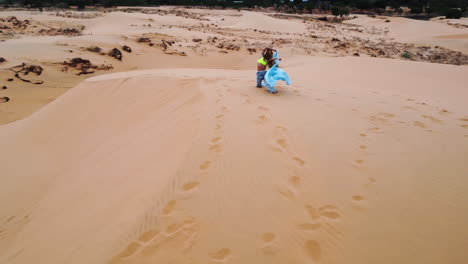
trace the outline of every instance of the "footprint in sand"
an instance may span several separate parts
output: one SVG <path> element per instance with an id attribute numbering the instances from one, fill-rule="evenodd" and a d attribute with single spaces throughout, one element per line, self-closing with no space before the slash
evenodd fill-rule
<path id="1" fill-rule="evenodd" d="M 199 166 L 202 171 L 206 170 L 210 167 L 211 163 L 212 162 L 207 160 L 205 161 Z"/>
<path id="2" fill-rule="evenodd" d="M 266 243 L 270 243 L 275 240 L 276 236 L 274 233 L 266 233 L 262 234 L 262 240 Z"/>
<path id="3" fill-rule="evenodd" d="M 231 254 L 231 249 L 227 248 L 223 248 L 215 252 L 209 253 L 209 255 L 212 259 L 220 261 L 224 260 L 230 256 Z"/>
<path id="4" fill-rule="evenodd" d="M 214 144 L 213 146 L 212 144 L 209 148 L 210 151 L 217 152 L 221 152 L 222 150 L 222 146 L 218 144 Z"/>
<path id="5" fill-rule="evenodd" d="M 269 112 L 269 108 L 264 106 L 262 106 L 258 107 L 259 110 L 267 112 L 268 110 Z"/>
<path id="6" fill-rule="evenodd" d="M 219 124 L 216 124 L 215 130 L 220 130 L 222 128 L 221 124 L 217 123 Z"/>
<path id="7" fill-rule="evenodd" d="M 163 209 L 162 212 L 163 215 L 169 215 L 173 210 L 176 204 L 176 201 L 174 200 L 170 200 L 172 201 L 169 201 Z"/>
<path id="8" fill-rule="evenodd" d="M 282 152 L 282 149 L 279 148 L 274 146 L 269 146 L 270 149 L 275 152 Z"/>
<path id="9" fill-rule="evenodd" d="M 352 197 L 353 201 L 359 202 L 360 201 L 364 200 L 364 196 L 360 195 L 353 195 Z"/>
<path id="10" fill-rule="evenodd" d="M 12 216 L 8 218 L 5 223 L 9 223 L 11 221 L 16 217 L 14 216 Z"/>
<path id="11" fill-rule="evenodd" d="M 222 137 L 216 137 L 212 139 L 211 142 L 214 143 L 218 142 L 221 138 Z"/>
<path id="12" fill-rule="evenodd" d="M 353 195 L 352 198 L 352 202 L 351 207 L 357 210 L 362 210 L 367 208 L 367 203 L 364 196 L 359 194 L 357 195 Z"/>
<path id="13" fill-rule="evenodd" d="M 296 189 L 300 187 L 301 183 L 301 178 L 298 176 L 291 176 L 288 180 L 289 184 L 296 188 Z"/>
<path id="14" fill-rule="evenodd" d="M 304 243 L 304 250 L 307 256 L 316 262 L 320 261 L 322 257 L 322 253 L 320 244 L 317 241 L 313 240 L 309 240 Z"/>
<path id="15" fill-rule="evenodd" d="M 376 181 L 376 179 L 372 177 L 369 177 L 368 179 L 370 183 L 375 183 Z"/>
<path id="16" fill-rule="evenodd" d="M 364 133 L 361 133 L 360 136 L 362 137 L 366 137 L 368 135 Z"/>
<path id="17" fill-rule="evenodd" d="M 438 124 L 444 124 L 444 122 L 443 121 L 431 116 L 427 115 L 422 115 L 422 117 L 431 121 Z"/>
<path id="18" fill-rule="evenodd" d="M 295 197 L 297 193 L 300 186 L 300 177 L 296 176 L 291 176 L 288 180 L 288 182 L 282 185 L 278 185 L 277 190 L 280 194 L 286 198 L 291 199 Z"/>
<path id="19" fill-rule="evenodd" d="M 307 213 L 311 219 L 315 221 L 316 220 L 318 220 L 320 216 L 317 210 L 314 206 L 310 205 L 306 205 L 305 208 Z"/>
<path id="20" fill-rule="evenodd" d="M 361 150 L 365 150 L 368 148 L 364 145 L 360 145 L 359 147 Z"/>
<path id="21" fill-rule="evenodd" d="M 354 165 L 361 167 L 364 163 L 364 160 L 358 159 L 360 160 L 355 160 L 354 163 Z"/>
<path id="22" fill-rule="evenodd" d="M 289 130 L 285 127 L 281 126 L 277 125 L 279 126 L 276 126 L 276 128 L 283 132 L 287 132 Z"/>
<path id="23" fill-rule="evenodd" d="M 445 109 L 443 109 L 439 111 L 439 114 L 451 114 L 451 112 Z"/>
<path id="24" fill-rule="evenodd" d="M 133 242 L 121 253 L 115 257 L 111 263 L 121 263 L 121 258 L 130 256 L 138 251 L 138 255 L 141 255 L 145 257 L 154 256 L 158 251 L 177 250 L 177 252 L 171 252 L 171 254 L 180 254 L 187 250 L 193 246 L 194 239 L 198 232 L 199 227 L 192 217 L 183 221 L 175 223 L 171 223 L 165 228 L 164 233 L 161 234 L 158 230 L 154 229 L 146 231 L 139 237 L 137 242 Z M 171 245 L 167 242 L 175 243 L 174 240 L 182 247 L 174 248 L 166 248 L 166 245 Z M 139 251 L 140 246 L 139 242 L 144 242 L 144 247 Z"/>
<path id="25" fill-rule="evenodd" d="M 0 99 L 0 103 L 5 103 L 9 101 L 10 101 L 9 97 L 1 97 Z"/>
<path id="26" fill-rule="evenodd" d="M 305 165 L 305 161 L 302 159 L 298 157 L 294 157 L 292 158 L 298 165 L 303 166 Z"/>
<path id="27" fill-rule="evenodd" d="M 414 121 L 413 124 L 414 126 L 423 128 L 427 128 L 427 125 L 423 123 L 418 121 Z"/>
<path id="28" fill-rule="evenodd" d="M 224 116 L 225 115 L 222 114 L 218 115 L 214 118 L 219 119 L 220 119 L 224 117 Z"/>
<path id="29" fill-rule="evenodd" d="M 118 262 L 120 259 L 129 257 L 133 255 L 141 248 L 141 244 L 138 242 L 133 242 L 129 244 L 125 249 L 115 256 L 114 256 L 110 262 L 111 263 L 118 263 Z"/>
<path id="30" fill-rule="evenodd" d="M 376 127 L 372 127 L 374 128 L 370 128 L 367 130 L 375 133 L 381 134 L 384 132 L 380 129 L 382 128 Z"/>
<path id="31" fill-rule="evenodd" d="M 288 199 L 290 199 L 294 198 L 295 195 L 293 191 L 288 188 L 284 186 L 278 186 L 277 191 L 283 196 Z"/>
<path id="32" fill-rule="evenodd" d="M 259 115 L 257 121 L 257 123 L 261 124 L 268 121 L 269 119 L 267 116 L 263 115 Z"/>
<path id="33" fill-rule="evenodd" d="M 320 207 L 319 210 L 319 214 L 324 217 L 331 219 L 338 219 L 340 218 L 340 214 L 335 210 L 337 209 L 336 206 L 330 205 L 325 205 L 327 206 Z"/>
<path id="34" fill-rule="evenodd" d="M 262 250 L 265 254 L 274 255 L 278 250 L 277 246 L 276 246 L 271 242 L 274 242 L 276 238 L 276 235 L 273 233 L 264 233 L 263 235 L 262 233 L 261 239 L 264 243 Z"/>
<path id="35" fill-rule="evenodd" d="M 201 183 L 198 182 L 187 182 L 189 183 L 184 183 L 186 184 L 182 185 L 182 190 L 187 191 L 193 190 L 195 188 Z"/>
<path id="36" fill-rule="evenodd" d="M 285 139 L 279 139 L 275 141 L 277 142 L 276 143 L 284 149 L 286 149 L 288 145 Z"/>
<path id="37" fill-rule="evenodd" d="M 139 236 L 138 240 L 144 243 L 146 243 L 150 241 L 160 233 L 159 230 L 153 229 L 145 232 L 141 235 Z"/>
<path id="38" fill-rule="evenodd" d="M 182 228 L 184 224 L 179 222 L 175 222 L 177 223 L 172 223 L 167 226 L 165 230 L 165 234 L 167 235 L 171 235 L 177 232 L 182 229 Z"/>

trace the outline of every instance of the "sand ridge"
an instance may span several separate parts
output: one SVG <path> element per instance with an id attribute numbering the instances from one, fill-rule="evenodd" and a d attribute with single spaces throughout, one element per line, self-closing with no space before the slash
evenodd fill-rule
<path id="1" fill-rule="evenodd" d="M 465 65 L 468 61 L 468 56 L 457 51 L 466 53 L 466 42 L 464 38 L 450 39 L 437 37 L 445 35 L 464 35 L 467 29 L 447 25 L 456 21 L 416 21 L 403 18 L 391 18 L 377 17 L 357 16 L 341 23 L 319 21 L 315 15 L 293 15 L 262 12 L 227 10 L 188 9 L 171 7 L 157 8 L 124 8 L 107 11 L 74 12 L 48 11 L 43 12 L 25 11 L 5 11 L 0 18 L 1 26 L 5 28 L 1 36 L 0 52 L 6 61 L 0 64 L 0 72 L 5 78 L 0 84 L 4 89 L 1 95 L 10 100 L 0 105 L 0 123 L 4 124 L 26 117 L 82 81 L 90 75 L 75 76 L 77 72 L 64 70 L 63 62 L 76 58 L 87 59 L 94 65 L 106 65 L 99 69 L 86 72 L 93 75 L 132 70 L 160 68 L 191 68 L 252 69 L 252 64 L 264 46 L 273 46 L 289 57 L 352 56 L 388 58 Z M 38 79 L 44 82 L 40 87 L 16 79 L 9 69 L 22 63 L 42 66 L 44 72 Z M 115 48 L 124 53 L 121 62 L 106 55 Z M 130 46 L 132 53 L 123 52 L 123 46 Z M 95 47 L 99 47 L 101 52 L 90 52 Z"/>

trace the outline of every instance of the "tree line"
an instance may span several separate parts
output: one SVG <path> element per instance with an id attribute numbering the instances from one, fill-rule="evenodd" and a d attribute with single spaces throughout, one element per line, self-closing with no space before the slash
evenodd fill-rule
<path id="1" fill-rule="evenodd" d="M 3 0 L 5 5 L 12 4 L 18 4 L 30 7 L 40 7 L 57 6 L 61 7 L 74 6 L 82 7 L 87 6 L 103 6 L 107 7 L 120 6 L 152 6 L 169 5 L 221 7 L 222 8 L 244 8 L 265 7 L 286 8 L 292 12 L 305 10 L 311 12 L 315 10 L 327 11 L 332 9 L 336 12 L 349 12 L 350 9 L 354 11 L 359 10 L 366 11 L 371 10 L 378 11 L 390 7 L 396 12 L 402 12 L 401 7 L 409 7 L 412 13 L 417 14 L 422 13 L 438 15 L 446 15 L 457 14 L 461 16 L 467 10 L 468 4 L 468 0 L 306 0 L 205 0 Z"/>

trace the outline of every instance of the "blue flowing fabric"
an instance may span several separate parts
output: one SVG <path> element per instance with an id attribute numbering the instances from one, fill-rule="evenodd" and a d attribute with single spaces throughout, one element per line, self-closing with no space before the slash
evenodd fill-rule
<path id="1" fill-rule="evenodd" d="M 281 69 L 277 67 L 279 62 L 278 59 L 275 60 L 275 65 L 268 70 L 266 74 L 264 79 L 265 85 L 269 91 L 270 92 L 274 92 L 275 90 L 275 86 L 278 80 L 282 80 L 283 81 L 288 85 L 292 84 L 291 83 L 290 79 L 287 73 Z M 275 52 L 274 57 L 275 58 L 278 58 L 278 52 Z"/>

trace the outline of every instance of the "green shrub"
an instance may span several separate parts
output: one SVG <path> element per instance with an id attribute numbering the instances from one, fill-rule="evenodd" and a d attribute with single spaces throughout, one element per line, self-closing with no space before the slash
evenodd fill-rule
<path id="1" fill-rule="evenodd" d="M 409 52 L 406 51 L 400 56 L 407 59 L 412 59 L 413 57 L 413 55 Z"/>
<path id="2" fill-rule="evenodd" d="M 448 19 L 459 19 L 463 16 L 463 12 L 461 10 L 457 9 L 448 9 L 442 14 Z"/>
<path id="3" fill-rule="evenodd" d="M 349 16 L 350 10 L 346 8 L 332 7 L 331 9 L 332 15 L 336 16 L 335 17 L 339 16 L 341 17 L 345 16 Z"/>
<path id="4" fill-rule="evenodd" d="M 411 10 L 409 11 L 413 14 L 418 14 L 423 13 L 423 8 L 420 6 L 411 6 L 410 8 Z"/>
<path id="5" fill-rule="evenodd" d="M 340 11 L 342 11 L 342 16 L 349 16 L 350 12 L 351 11 L 347 8 L 344 8 Z"/>
<path id="6" fill-rule="evenodd" d="M 341 15 L 341 9 L 337 7 L 332 7 L 331 9 L 332 15 L 334 15 L 336 17 L 340 15 Z"/>

